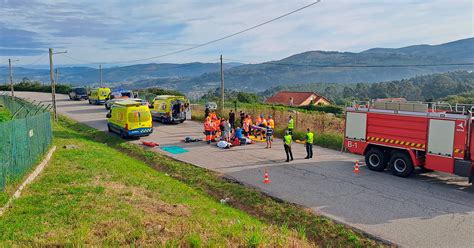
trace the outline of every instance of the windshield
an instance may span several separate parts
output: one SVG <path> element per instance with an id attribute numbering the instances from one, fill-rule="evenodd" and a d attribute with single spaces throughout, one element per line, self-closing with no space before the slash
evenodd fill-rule
<path id="1" fill-rule="evenodd" d="M 75 90 L 76 94 L 85 94 L 83 95 L 87 94 L 86 91 L 86 89 L 84 88 L 76 88 Z"/>
<path id="2" fill-rule="evenodd" d="M 123 92 L 121 93 L 122 97 L 134 98 L 133 97 L 133 96 L 131 92 Z"/>
<path id="3" fill-rule="evenodd" d="M 151 118 L 150 112 L 148 111 L 135 111 L 137 112 L 132 112 L 128 114 L 128 118 L 129 122 L 135 123 L 140 122 L 145 122 L 150 120 Z"/>

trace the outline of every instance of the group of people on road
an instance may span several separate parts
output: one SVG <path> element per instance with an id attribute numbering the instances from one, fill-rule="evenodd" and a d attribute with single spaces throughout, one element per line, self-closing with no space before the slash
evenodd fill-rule
<path id="1" fill-rule="evenodd" d="M 252 118 L 249 114 L 246 114 L 242 111 L 239 112 L 240 120 L 240 126 L 235 126 L 236 116 L 234 111 L 230 110 L 228 119 L 223 118 L 219 118 L 215 112 L 206 108 L 204 124 L 204 132 L 206 136 L 205 141 L 209 144 L 212 142 L 217 142 L 216 146 L 223 148 L 229 148 L 233 146 L 251 144 L 253 143 L 252 139 L 266 140 L 266 149 L 271 149 L 272 147 L 275 126 L 275 122 L 270 114 L 267 119 L 262 113 L 254 120 Z M 295 120 L 289 115 L 287 128 L 283 137 L 284 147 L 286 155 L 286 162 L 289 162 L 293 160 L 292 146 L 293 140 L 293 133 L 295 126 Z M 309 159 L 313 157 L 313 149 L 314 135 L 308 127 L 304 140 L 307 155 L 304 159 Z M 219 141 L 216 140 L 220 137 Z"/>

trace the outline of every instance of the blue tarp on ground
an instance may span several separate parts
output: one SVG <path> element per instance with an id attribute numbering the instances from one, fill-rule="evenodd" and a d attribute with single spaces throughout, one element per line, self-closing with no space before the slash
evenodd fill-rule
<path id="1" fill-rule="evenodd" d="M 188 152 L 189 151 L 178 146 L 163 146 L 165 147 L 161 147 L 161 149 L 172 154 L 180 154 Z"/>

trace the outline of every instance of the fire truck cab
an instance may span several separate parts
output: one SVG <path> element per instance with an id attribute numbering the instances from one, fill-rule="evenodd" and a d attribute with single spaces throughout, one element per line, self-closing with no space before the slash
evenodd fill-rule
<path id="1" fill-rule="evenodd" d="M 469 182 L 474 181 L 474 147 L 472 133 L 472 113 L 473 107 L 465 105 L 452 106 L 448 104 L 412 102 L 385 102 L 372 101 L 368 102 L 356 103 L 346 109 L 346 117 L 344 146 L 349 152 L 365 156 L 366 167 L 375 171 L 382 171 L 389 168 L 394 175 L 402 177 L 407 177 L 411 175 L 416 167 L 453 174 L 469 178 Z"/>

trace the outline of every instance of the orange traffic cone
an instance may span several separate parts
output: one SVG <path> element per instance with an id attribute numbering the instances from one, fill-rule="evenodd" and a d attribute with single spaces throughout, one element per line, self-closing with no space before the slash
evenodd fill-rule
<path id="1" fill-rule="evenodd" d="M 357 160 L 355 161 L 354 172 L 355 174 L 359 174 L 359 161 Z"/>
<path id="2" fill-rule="evenodd" d="M 270 183 L 269 175 L 267 170 L 265 170 L 263 183 L 268 184 Z"/>

